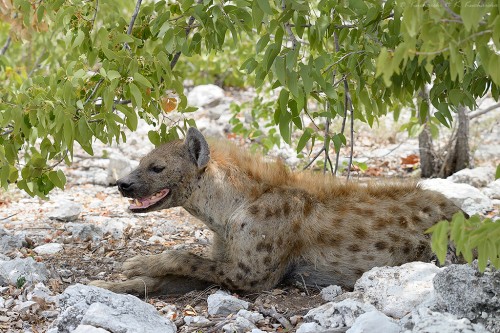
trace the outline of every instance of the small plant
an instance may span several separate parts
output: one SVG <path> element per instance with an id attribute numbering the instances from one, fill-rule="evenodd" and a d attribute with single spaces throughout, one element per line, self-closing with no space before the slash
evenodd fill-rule
<path id="1" fill-rule="evenodd" d="M 25 285 L 26 281 L 26 278 L 24 276 L 20 276 L 16 281 L 16 287 L 20 289 L 21 288 Z"/>
<path id="2" fill-rule="evenodd" d="M 441 221 L 426 231 L 426 233 L 432 233 L 432 251 L 436 254 L 441 265 L 445 260 L 449 241 L 454 243 L 457 255 L 462 255 L 467 262 L 471 263 L 477 255 L 478 267 L 482 273 L 485 269 L 489 261 L 495 267 L 500 269 L 500 223 L 494 221 L 488 218 L 482 220 L 477 214 L 467 219 L 462 212 L 458 212 L 453 217 L 451 222 L 445 220 Z"/>

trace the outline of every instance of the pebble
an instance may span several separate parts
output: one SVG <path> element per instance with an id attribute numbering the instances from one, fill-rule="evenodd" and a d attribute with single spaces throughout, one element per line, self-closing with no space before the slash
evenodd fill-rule
<path id="1" fill-rule="evenodd" d="M 35 252 L 40 255 L 52 255 L 59 252 L 63 250 L 63 245 L 58 243 L 48 243 L 36 247 L 32 250 Z"/>

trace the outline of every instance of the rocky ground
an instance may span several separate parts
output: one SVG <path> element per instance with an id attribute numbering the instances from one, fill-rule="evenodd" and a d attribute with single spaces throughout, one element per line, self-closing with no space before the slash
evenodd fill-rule
<path id="1" fill-rule="evenodd" d="M 203 291 L 178 296 L 137 298 L 129 295 L 119 295 L 97 288 L 86 286 L 89 281 L 98 279 L 117 280 L 122 278 L 119 268 L 124 259 L 140 254 L 160 253 L 168 248 L 185 248 L 202 255 L 211 241 L 211 235 L 204 225 L 179 208 L 136 216 L 126 210 L 127 202 L 111 184 L 121 175 L 128 173 L 152 147 L 147 138 L 148 125 L 142 124 L 137 132 L 129 135 L 127 144 L 108 147 L 96 143 L 94 157 L 76 149 L 73 165 L 63 167 L 68 179 L 65 191 L 55 190 L 47 201 L 33 198 L 13 188 L 0 194 L 0 332 L 7 332 L 191 332 L 436 332 L 500 332 L 500 273 L 490 268 L 483 274 L 479 274 L 474 266 L 458 265 L 440 268 L 431 263 L 411 263 L 398 267 L 375 268 L 364 274 L 350 293 L 335 285 L 324 289 L 305 290 L 299 286 L 283 286 L 255 295 L 230 294 L 216 287 Z M 473 125 L 472 142 L 478 168 L 460 172 L 446 180 L 426 180 L 423 185 L 444 193 L 470 214 L 477 213 L 497 219 L 500 200 L 500 180 L 494 181 L 494 166 L 500 163 L 500 120 L 498 114 Z M 358 176 L 411 176 L 418 168 L 418 147 L 415 139 L 405 139 L 390 121 L 383 121 L 377 130 L 369 131 L 360 127 L 356 134 L 356 159 L 369 165 L 366 172 L 356 171 Z M 226 136 L 229 129 L 229 104 L 235 98 L 249 99 L 244 93 L 234 97 L 214 87 L 197 87 L 189 96 L 190 103 L 203 107 L 196 116 L 200 128 L 210 136 Z M 300 163 L 291 147 L 284 147 L 271 151 L 295 168 Z M 239 144 L 246 144 L 245 140 L 232 137 Z"/>

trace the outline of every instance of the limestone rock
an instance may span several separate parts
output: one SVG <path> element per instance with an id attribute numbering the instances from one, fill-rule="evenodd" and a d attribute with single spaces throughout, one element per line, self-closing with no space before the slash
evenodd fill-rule
<path id="1" fill-rule="evenodd" d="M 442 193 L 445 196 L 451 200 L 468 214 L 473 215 L 480 212 L 489 211 L 493 209 L 492 201 L 478 189 L 470 185 L 454 183 L 449 180 L 441 179 L 427 179 L 420 182 L 422 188 L 431 190 Z"/>
<path id="2" fill-rule="evenodd" d="M 363 314 L 358 317 L 350 329 L 348 329 L 346 333 L 370 333 L 374 332 L 395 333 L 400 333 L 400 326 L 391 319 L 379 311 L 371 311 Z"/>
<path id="3" fill-rule="evenodd" d="M 342 294 L 342 288 L 339 286 L 335 285 L 331 285 L 327 287 L 326 287 L 321 290 L 320 294 L 323 299 L 324 300 L 329 302 L 334 300 L 335 298 L 341 294 Z"/>
<path id="4" fill-rule="evenodd" d="M 133 296 L 116 294 L 110 291 L 96 287 L 78 284 L 68 287 L 59 297 L 59 305 L 61 309 L 61 313 L 52 325 L 51 333 L 67 333 L 71 332 L 81 325 L 97 327 L 113 333 L 152 333 L 156 332 L 175 333 L 177 328 L 171 321 L 159 315 L 159 314 L 153 306 Z"/>
<path id="5" fill-rule="evenodd" d="M 463 183 L 468 184 L 477 188 L 485 186 L 494 180 L 495 170 L 493 167 L 478 167 L 473 169 L 465 169 L 461 170 L 450 176 L 447 179 L 455 183 Z"/>
<path id="6" fill-rule="evenodd" d="M 78 241 L 96 241 L 101 239 L 103 235 L 103 232 L 101 228 L 93 224 L 74 223 L 72 222 L 65 225 L 66 230 L 71 232 L 74 239 Z"/>
<path id="7" fill-rule="evenodd" d="M 21 278 L 25 279 L 26 282 L 36 283 L 37 282 L 45 282 L 49 279 L 49 274 L 46 267 L 43 263 L 36 262 L 31 256 L 26 258 L 17 258 L 12 260 L 0 261 L 0 286 L 12 285 L 16 285 L 17 281 Z"/>
<path id="8" fill-rule="evenodd" d="M 107 171 L 108 179 L 107 178 L 108 184 L 115 185 L 117 180 L 127 175 L 131 172 L 138 166 L 139 162 L 130 159 L 125 157 L 119 156 L 113 156 L 109 158 L 109 163 Z"/>
<path id="9" fill-rule="evenodd" d="M 109 333 L 109 331 L 89 325 L 80 325 L 71 333 Z"/>
<path id="10" fill-rule="evenodd" d="M 448 312 L 460 318 L 464 317 L 475 322 L 481 323 L 490 331 L 496 333 L 500 333 L 500 271 L 492 269 L 484 273 L 479 273 L 475 267 L 470 265 L 451 265 L 438 273 L 434 279 L 434 285 L 436 296 L 437 309 L 442 312 Z"/>
<path id="11" fill-rule="evenodd" d="M 0 228 L 0 253 L 7 253 L 20 248 L 26 245 L 25 239 L 24 235 L 12 235 L 2 228 Z"/>
<path id="12" fill-rule="evenodd" d="M 362 314 L 367 312 L 376 310 L 374 306 L 370 304 L 361 303 L 361 302 L 349 299 L 347 299 L 337 303 L 330 302 L 310 310 L 304 317 L 304 322 L 309 323 L 317 323 L 321 329 L 331 329 L 347 327 L 351 327 L 356 319 L 358 317 Z M 301 332 L 314 332 L 312 331 L 308 331 L 304 327 Z M 308 325 L 305 327 L 318 327 L 313 325 Z"/>
<path id="13" fill-rule="evenodd" d="M 48 218 L 63 221 L 72 221 L 77 219 L 81 212 L 81 204 L 68 200 L 61 200 L 57 202 L 57 208 L 48 213 Z"/>
<path id="14" fill-rule="evenodd" d="M 63 248 L 62 244 L 56 243 L 48 243 L 46 244 L 40 245 L 34 248 L 33 251 L 40 255 L 51 255 L 59 252 L 63 250 Z"/>
<path id="15" fill-rule="evenodd" d="M 208 309 L 208 313 L 211 315 L 219 315 L 226 316 L 232 313 L 236 313 L 242 309 L 248 309 L 249 303 L 245 301 L 232 296 L 227 293 L 220 290 L 215 293 L 207 297 Z"/>
<path id="16" fill-rule="evenodd" d="M 489 184 L 482 190 L 485 195 L 492 199 L 500 199 L 500 178 Z"/>
<path id="17" fill-rule="evenodd" d="M 189 92 L 187 96 L 188 104 L 193 106 L 200 107 L 213 107 L 219 104 L 225 96 L 224 90 L 216 85 L 210 84 L 205 85 L 200 85 L 195 87 Z"/>
<path id="18" fill-rule="evenodd" d="M 229 323 L 225 325 L 222 327 L 222 331 L 228 333 L 245 333 L 257 328 L 252 322 L 247 319 L 243 317 L 237 316 L 234 322 Z"/>
<path id="19" fill-rule="evenodd" d="M 374 305 L 382 312 L 386 315 L 395 318 L 401 318 L 408 314 L 416 307 L 425 301 L 429 301 L 433 296 L 433 278 L 441 269 L 431 263 L 416 262 L 411 262 L 401 266 L 391 267 L 376 267 L 365 273 L 356 283 L 353 290 L 362 293 L 364 301 Z"/>
<path id="20" fill-rule="evenodd" d="M 472 324 L 467 318 L 459 319 L 451 314 L 447 313 L 434 312 L 429 309 L 424 307 L 421 307 L 412 312 L 404 326 L 404 333 L 487 333 L 488 331 L 480 324 Z"/>

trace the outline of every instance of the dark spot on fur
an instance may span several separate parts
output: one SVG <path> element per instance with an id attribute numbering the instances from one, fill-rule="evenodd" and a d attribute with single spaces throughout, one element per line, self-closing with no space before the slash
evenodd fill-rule
<path id="1" fill-rule="evenodd" d="M 360 246 L 357 244 L 352 244 L 350 245 L 349 245 L 347 249 L 350 251 L 355 252 L 359 252 L 360 250 Z"/>
<path id="2" fill-rule="evenodd" d="M 241 229 L 243 230 L 246 225 L 246 222 L 245 222 L 241 224 Z"/>
<path id="3" fill-rule="evenodd" d="M 223 276 L 224 275 L 224 271 L 220 270 L 222 271 L 218 271 L 217 275 L 219 276 Z"/>
<path id="4" fill-rule="evenodd" d="M 250 250 L 246 250 L 246 255 L 249 256 L 251 255 L 251 251 Z"/>
<path id="5" fill-rule="evenodd" d="M 273 247 L 274 246 L 270 243 L 267 243 L 263 241 L 260 241 L 257 245 L 256 250 L 260 252 L 271 252 Z"/>
<path id="6" fill-rule="evenodd" d="M 236 276 L 236 277 L 238 280 L 242 280 L 243 279 L 243 275 L 241 273 L 237 273 Z"/>
<path id="7" fill-rule="evenodd" d="M 271 258 L 270 256 L 266 256 L 263 261 L 265 265 L 269 265 L 271 262 Z"/>
<path id="8" fill-rule="evenodd" d="M 360 239 L 366 238 L 367 236 L 367 232 L 363 227 L 359 226 L 354 229 L 354 230 L 356 237 L 358 237 Z"/>
<path id="9" fill-rule="evenodd" d="M 422 221 L 422 219 L 417 214 L 413 214 L 411 218 L 411 220 L 415 222 L 417 224 L 421 223 Z"/>
<path id="10" fill-rule="evenodd" d="M 236 285 L 234 283 L 230 278 L 226 278 L 224 281 L 224 284 L 230 289 L 236 289 Z"/>
<path id="11" fill-rule="evenodd" d="M 266 210 L 265 214 L 265 218 L 267 219 L 271 218 L 274 214 L 274 213 L 271 208 L 267 207 Z"/>
<path id="12" fill-rule="evenodd" d="M 375 248 L 380 251 L 385 250 L 387 247 L 387 243 L 383 241 L 379 241 L 375 243 Z"/>
<path id="13" fill-rule="evenodd" d="M 393 256 L 396 252 L 396 247 L 392 246 L 389 248 L 389 251 Z"/>
<path id="14" fill-rule="evenodd" d="M 293 221 L 292 227 L 292 231 L 295 233 L 299 232 L 301 228 L 301 224 L 299 220 L 294 220 L 296 221 Z"/>
<path id="15" fill-rule="evenodd" d="M 372 261 L 376 258 L 372 255 L 364 255 L 361 257 L 365 260 L 370 261 Z"/>
<path id="16" fill-rule="evenodd" d="M 282 236 L 278 237 L 276 244 L 277 244 L 279 248 L 280 247 L 282 246 L 284 242 L 282 237 L 280 237 Z"/>
<path id="17" fill-rule="evenodd" d="M 257 215 L 259 211 L 259 207 L 257 205 L 253 205 L 249 207 L 249 212 L 253 215 Z"/>
<path id="18" fill-rule="evenodd" d="M 422 258 L 424 254 L 428 251 L 429 247 L 429 244 L 421 240 L 416 248 L 416 259 L 425 259 L 427 258 Z"/>
<path id="19" fill-rule="evenodd" d="M 217 265 L 211 265 L 209 268 L 209 269 L 211 272 L 215 272 L 217 267 L 215 266 Z"/>
<path id="20" fill-rule="evenodd" d="M 423 213 L 428 214 L 432 211 L 432 207 L 428 206 L 427 206 L 423 208 L 422 211 Z"/>
<path id="21" fill-rule="evenodd" d="M 285 217 L 288 217 L 290 213 L 290 206 L 288 202 L 285 202 L 282 209 L 283 209 L 283 213 Z"/>
<path id="22" fill-rule="evenodd" d="M 390 213 L 394 215 L 395 214 L 399 213 L 401 210 L 402 209 L 398 206 L 394 205 L 392 206 L 388 209 Z"/>
<path id="23" fill-rule="evenodd" d="M 317 237 L 317 242 L 320 244 L 328 245 L 333 246 L 339 246 L 343 239 L 343 236 L 339 234 L 335 234 L 331 233 L 330 234 L 326 233 L 319 233 Z"/>
<path id="24" fill-rule="evenodd" d="M 244 273 L 248 274 L 250 271 L 250 267 L 249 267 L 243 263 L 242 262 L 238 262 L 238 266 Z"/>
<path id="25" fill-rule="evenodd" d="M 408 222 L 405 216 L 402 216 L 398 217 L 398 222 L 400 226 L 405 228 L 408 227 Z"/>
<path id="26" fill-rule="evenodd" d="M 194 265 L 193 265 L 190 267 L 192 272 L 196 272 L 198 269 L 198 267 Z"/>
<path id="27" fill-rule="evenodd" d="M 447 202 L 443 201 L 440 201 L 438 205 L 441 210 L 445 210 L 445 209 L 447 206 Z"/>
<path id="28" fill-rule="evenodd" d="M 309 216 L 311 214 L 313 207 L 313 203 L 312 199 L 308 196 L 305 196 L 304 200 L 303 213 L 305 217 Z"/>
<path id="29" fill-rule="evenodd" d="M 411 253 L 412 249 L 413 250 L 411 245 L 408 244 L 404 246 L 403 249 L 403 253 L 407 255 Z"/>
<path id="30" fill-rule="evenodd" d="M 375 222 L 374 229 L 379 230 L 384 228 L 387 227 L 388 223 L 388 221 L 380 217 L 375 220 Z"/>
<path id="31" fill-rule="evenodd" d="M 254 280 L 249 282 L 250 287 L 252 287 L 252 288 L 256 286 L 260 281 Z"/>
<path id="32" fill-rule="evenodd" d="M 388 235 L 394 243 L 398 243 L 400 241 L 401 237 L 398 235 L 394 233 L 390 232 L 389 231 Z"/>

